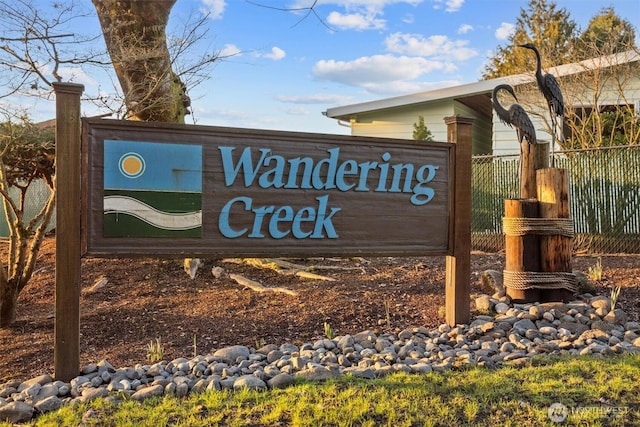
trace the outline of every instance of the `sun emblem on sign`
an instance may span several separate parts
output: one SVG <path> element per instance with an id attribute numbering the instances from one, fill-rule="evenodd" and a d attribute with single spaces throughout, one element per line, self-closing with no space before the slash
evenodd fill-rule
<path id="1" fill-rule="evenodd" d="M 133 152 L 129 152 L 122 155 L 119 160 L 118 164 L 120 172 L 127 178 L 135 178 L 139 177 L 144 173 L 146 166 L 145 160 L 140 154 Z"/>

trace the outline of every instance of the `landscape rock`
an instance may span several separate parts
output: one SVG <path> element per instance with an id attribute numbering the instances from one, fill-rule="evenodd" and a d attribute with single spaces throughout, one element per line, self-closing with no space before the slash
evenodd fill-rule
<path id="1" fill-rule="evenodd" d="M 56 396 L 50 396 L 38 401 L 34 406 L 35 410 L 41 413 L 44 413 L 54 411 L 58 409 L 63 405 L 63 401 Z"/>
<path id="2" fill-rule="evenodd" d="M 340 375 L 339 371 L 335 370 L 322 366 L 314 366 L 301 370 L 296 373 L 296 377 L 302 378 L 306 380 L 315 381 L 322 381 L 330 379 L 338 378 Z"/>
<path id="3" fill-rule="evenodd" d="M 494 304 L 490 297 L 487 295 L 481 295 L 475 299 L 475 305 L 477 310 L 481 312 L 488 312 L 492 310 L 494 306 Z"/>
<path id="4" fill-rule="evenodd" d="M 141 401 L 151 397 L 160 396 L 164 394 L 164 387 L 158 384 L 153 386 L 143 388 L 137 391 L 131 395 L 131 398 L 135 400 Z"/>
<path id="5" fill-rule="evenodd" d="M 36 385 L 41 386 L 45 384 L 50 383 L 53 381 L 50 375 L 44 374 L 23 382 L 17 387 L 17 392 L 21 392 Z"/>
<path id="6" fill-rule="evenodd" d="M 218 357 L 226 361 L 231 363 L 235 363 L 239 359 L 245 360 L 249 358 L 250 352 L 246 346 L 236 345 L 217 350 L 213 355 L 214 357 Z"/>
<path id="7" fill-rule="evenodd" d="M 88 402 L 102 397 L 106 397 L 109 393 L 107 389 L 101 387 L 99 388 L 87 388 L 83 390 L 81 395 L 79 399 L 83 402 Z"/>
<path id="8" fill-rule="evenodd" d="M 617 309 L 610 311 L 603 319 L 603 321 L 610 323 L 623 325 L 627 323 L 627 317 L 625 312 L 621 309 L 617 308 Z"/>
<path id="9" fill-rule="evenodd" d="M 0 421 L 5 421 L 10 423 L 14 423 L 25 422 L 31 420 L 34 410 L 33 406 L 27 403 L 19 401 L 14 401 L 16 402 L 11 402 L 1 407 L 0 408 Z"/>
<path id="10" fill-rule="evenodd" d="M 243 346 L 232 346 L 219 349 L 212 354 L 132 367 L 115 368 L 106 360 L 85 366 L 80 374 L 68 383 L 55 381 L 47 374 L 22 382 L 15 381 L 0 384 L 0 417 L 15 422 L 29 421 L 34 414 L 55 410 L 66 401 L 83 401 L 127 395 L 136 401 L 165 394 L 182 397 L 198 392 L 247 388 L 263 390 L 290 386 L 298 378 L 311 381 L 322 381 L 347 375 L 370 379 L 398 372 L 420 374 L 476 365 L 494 369 L 503 366 L 527 366 L 534 356 L 545 355 L 581 354 L 602 357 L 617 353 L 640 353 L 640 323 L 628 321 L 622 309 L 604 311 L 612 304 L 607 297 L 584 296 L 571 303 L 513 304 L 504 296 L 499 303 L 487 295 L 480 295 L 477 300 L 492 307 L 476 317 L 469 325 L 441 325 L 435 329 L 407 328 L 395 334 L 366 331 L 333 339 L 322 338 L 298 346 L 290 343 L 262 345 L 256 350 Z"/>
<path id="11" fill-rule="evenodd" d="M 604 296 L 596 296 L 598 297 L 594 297 L 591 301 L 591 305 L 595 310 L 600 309 L 604 310 L 605 314 L 609 312 L 611 308 L 611 303 L 610 299 Z"/>
<path id="12" fill-rule="evenodd" d="M 483 291 L 490 295 L 497 294 L 498 297 L 502 297 L 506 295 L 506 291 L 503 284 L 503 274 L 501 271 L 493 270 L 485 270 L 481 275 L 481 281 L 480 286 Z"/>
<path id="13" fill-rule="evenodd" d="M 508 304 L 502 302 L 498 302 L 500 303 L 495 304 L 494 309 L 496 313 L 501 314 L 506 314 L 509 309 L 510 308 Z"/>
<path id="14" fill-rule="evenodd" d="M 262 391 L 267 389 L 266 383 L 253 375 L 243 375 L 235 380 L 233 386 L 234 389 L 240 389 L 245 388 L 258 390 Z"/>
<path id="15" fill-rule="evenodd" d="M 271 388 L 285 388 L 289 386 L 294 383 L 295 379 L 292 375 L 286 374 L 281 374 L 276 375 L 272 378 L 267 381 L 267 385 Z"/>

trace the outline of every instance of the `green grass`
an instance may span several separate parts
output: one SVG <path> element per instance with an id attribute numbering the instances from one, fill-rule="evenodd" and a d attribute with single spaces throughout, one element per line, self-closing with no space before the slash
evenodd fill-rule
<path id="1" fill-rule="evenodd" d="M 322 383 L 299 382 L 286 389 L 261 392 L 247 390 L 235 392 L 208 392 L 181 399 L 170 397 L 153 398 L 142 403 L 129 400 L 116 404 L 102 400 L 74 406 L 68 405 L 53 413 L 43 415 L 29 425 L 42 426 L 78 425 L 90 409 L 94 415 L 86 418 L 83 425 L 110 426 L 276 426 L 280 425 L 313 426 L 518 426 L 526 425 L 547 426 L 567 425 L 610 426 L 640 425 L 640 354 L 604 358 L 537 358 L 527 367 L 508 367 L 497 370 L 477 368 L 419 375 L 396 374 L 376 380 L 362 380 L 349 377 Z M 568 417 L 564 425 L 550 421 L 548 410 L 553 403 L 561 403 L 568 408 Z M 617 413 L 608 415 L 612 406 Z"/>

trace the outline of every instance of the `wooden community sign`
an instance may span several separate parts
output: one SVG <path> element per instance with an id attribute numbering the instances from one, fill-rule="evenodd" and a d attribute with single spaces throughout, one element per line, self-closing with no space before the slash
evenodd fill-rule
<path id="1" fill-rule="evenodd" d="M 370 256 L 437 255 L 446 256 L 446 321 L 451 325 L 469 321 L 471 185 L 471 118 L 445 117 L 449 142 L 430 142 L 377 138 L 97 119 L 80 119 L 81 85 L 56 83 L 56 162 L 57 166 L 55 372 L 56 378 L 67 381 L 77 375 L 79 367 L 80 271 L 82 256 L 149 256 L 172 257 L 209 256 Z"/>
<path id="2" fill-rule="evenodd" d="M 83 125 L 88 164 L 83 176 L 86 205 L 86 252 L 91 255 L 130 254 L 173 256 L 209 255 L 278 256 L 357 255 L 448 255 L 452 249 L 452 172 L 454 144 L 257 130 L 105 120 L 84 120 Z"/>

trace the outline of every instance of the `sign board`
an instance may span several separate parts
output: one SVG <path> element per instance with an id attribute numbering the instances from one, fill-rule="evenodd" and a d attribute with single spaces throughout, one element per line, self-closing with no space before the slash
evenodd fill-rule
<path id="1" fill-rule="evenodd" d="M 448 255 L 452 253 L 452 179 L 455 144 L 448 143 L 201 126 L 146 123 L 86 118 L 83 122 L 83 177 L 83 242 L 86 253 L 93 255 L 117 254 L 175 256 L 259 256 L 406 255 Z"/>

